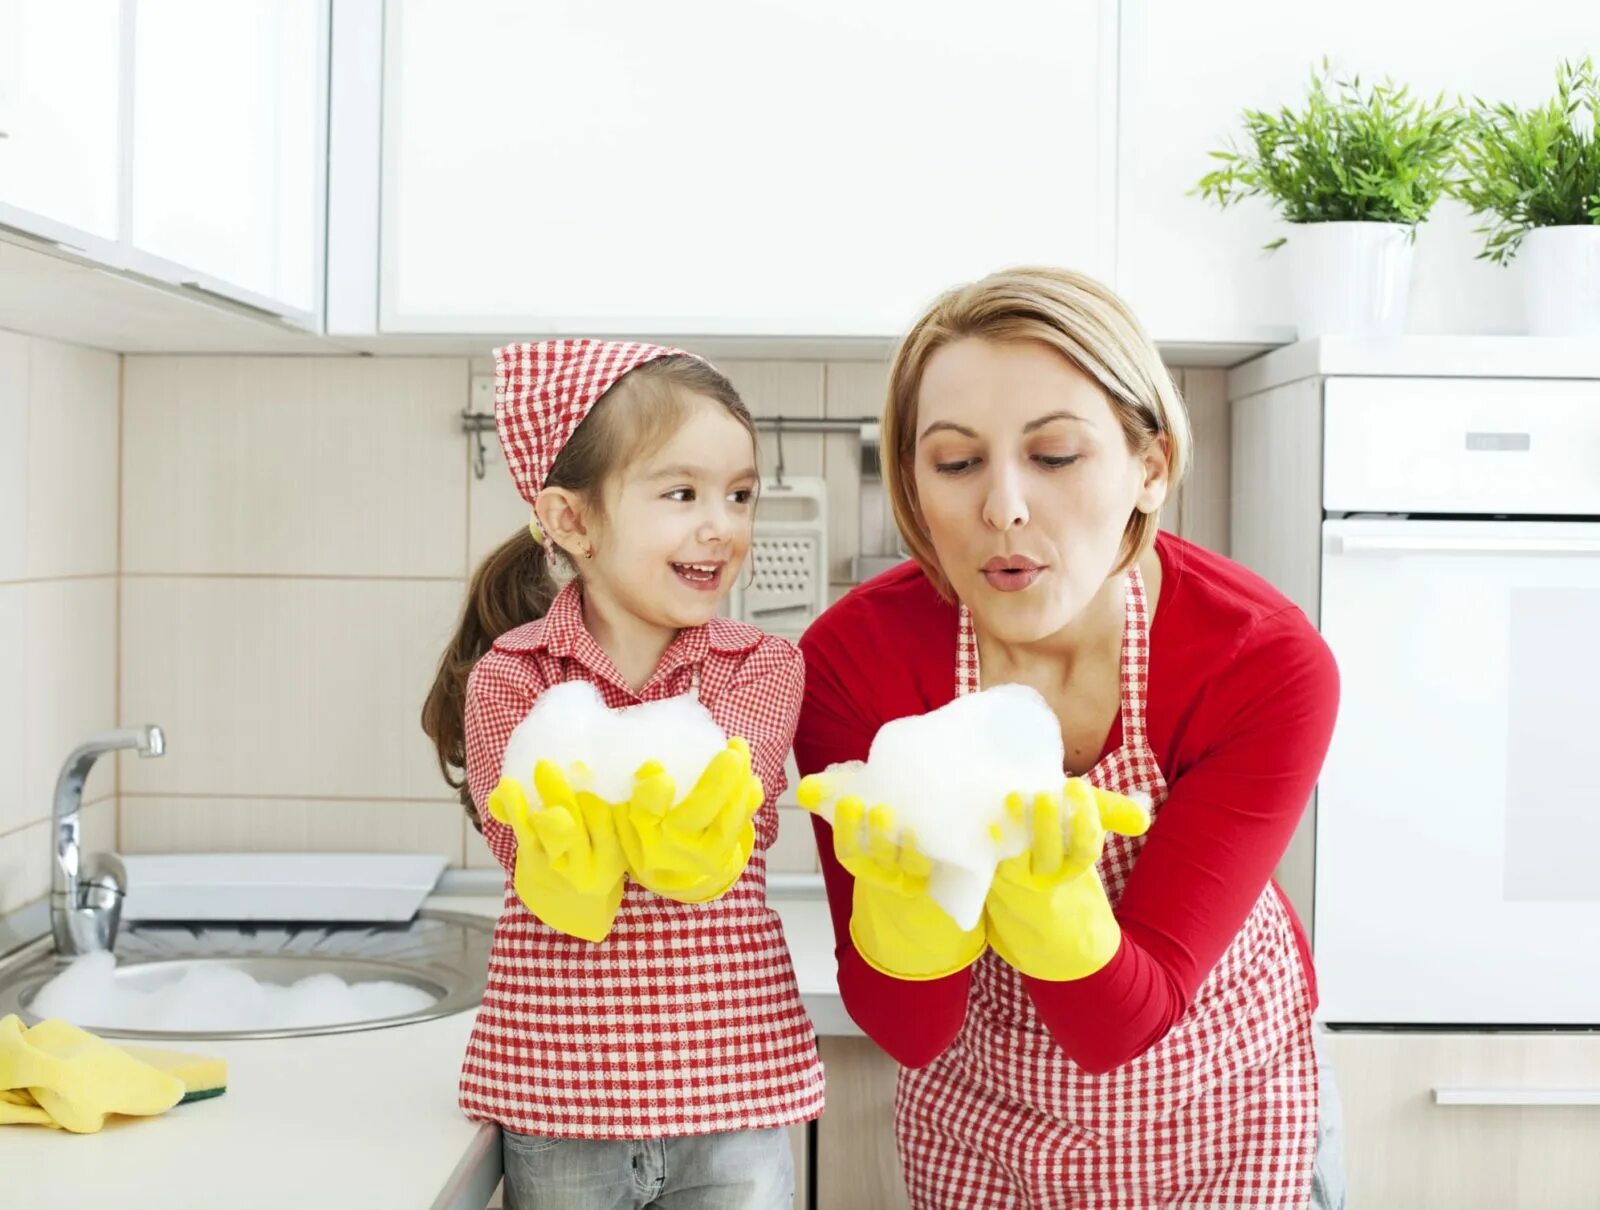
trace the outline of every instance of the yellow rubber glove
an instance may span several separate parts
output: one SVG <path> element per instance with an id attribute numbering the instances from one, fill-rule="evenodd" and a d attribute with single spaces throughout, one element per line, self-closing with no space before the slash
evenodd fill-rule
<path id="1" fill-rule="evenodd" d="M 1081 979 L 1102 968 L 1115 954 L 1122 936 L 1095 868 L 1109 830 L 1130 836 L 1141 835 L 1149 826 L 1149 813 L 1134 800 L 1094 787 L 1079 777 L 1068 780 L 1061 795 L 1041 794 L 1033 799 L 1030 849 L 1000 864 L 984 908 L 988 942 L 1007 964 L 1027 975 L 1055 982 Z M 1027 820 L 1027 808 L 1019 794 L 1007 799 L 1007 809 L 1018 822 Z M 1063 834 L 1063 798 L 1071 817 Z"/>
<path id="2" fill-rule="evenodd" d="M 722 896 L 742 875 L 754 847 L 754 817 L 766 799 L 762 783 L 752 772 L 750 750 L 744 740 L 735 737 L 708 764 L 689 793 L 679 802 L 673 780 L 659 762 L 649 762 L 636 773 L 633 793 L 617 812 L 618 832 L 632 878 L 658 895 L 683 903 L 703 903 Z"/>
<path id="3" fill-rule="evenodd" d="M 521 784 L 513 777 L 503 777 L 485 805 L 492 816 L 515 831 L 518 844 L 513 884 L 521 901 L 536 917 L 554 929 L 594 943 L 608 936 L 623 895 L 625 861 L 618 839 L 612 805 L 587 791 L 575 791 L 565 773 L 553 761 L 539 761 L 534 770 L 534 789 L 540 801 L 538 809 L 531 808 Z"/>
<path id="4" fill-rule="evenodd" d="M 180 1102 L 187 1089 L 182 1079 L 136 1059 L 118 1047 L 60 1019 L 47 1020 L 25 1030 L 19 1017 L 13 1014 L 0 1019 L 0 1123 L 25 1123 L 58 1127 L 74 1133 L 92 1133 L 100 1130 L 109 1114 L 148 1116 L 161 1113 Z"/>
<path id="5" fill-rule="evenodd" d="M 859 796 L 844 796 L 835 806 L 832 826 L 835 856 L 854 879 L 850 932 L 853 943 L 867 964 L 880 972 L 902 980 L 925 981 L 955 973 L 977 961 L 986 948 L 984 927 L 963 930 L 926 892 L 933 863 L 918 850 L 912 829 L 903 829 L 896 838 L 893 811 L 880 803 L 868 811 Z M 813 812 L 831 797 L 825 774 L 803 778 L 796 792 L 800 805 Z M 861 841 L 863 820 L 866 827 L 866 846 Z"/>

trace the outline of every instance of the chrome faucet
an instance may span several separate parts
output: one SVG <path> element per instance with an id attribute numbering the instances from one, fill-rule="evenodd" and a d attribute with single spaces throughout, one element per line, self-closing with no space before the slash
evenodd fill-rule
<path id="1" fill-rule="evenodd" d="M 115 854 L 95 854 L 85 862 L 81 855 L 80 820 L 83 788 L 91 768 L 100 755 L 120 749 L 136 749 L 141 757 L 157 757 L 165 752 L 164 734 L 158 726 L 144 725 L 100 733 L 73 750 L 66 760 L 56 783 L 52 818 L 53 856 L 50 916 L 57 954 L 68 957 L 111 949 L 115 940 L 126 883 L 124 867 Z"/>

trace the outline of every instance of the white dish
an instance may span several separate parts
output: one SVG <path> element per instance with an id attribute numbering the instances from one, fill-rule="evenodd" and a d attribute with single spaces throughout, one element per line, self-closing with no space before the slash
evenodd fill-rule
<path id="1" fill-rule="evenodd" d="M 443 855 L 349 853 L 189 853 L 122 856 L 128 879 L 122 918 L 145 921 L 247 920 L 392 922 L 410 920 L 433 888 L 449 860 Z"/>

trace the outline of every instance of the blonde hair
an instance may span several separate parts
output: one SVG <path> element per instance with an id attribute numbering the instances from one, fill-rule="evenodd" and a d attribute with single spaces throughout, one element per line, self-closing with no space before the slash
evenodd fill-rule
<path id="1" fill-rule="evenodd" d="M 896 520 L 912 556 L 947 599 L 954 596 L 921 522 L 914 480 L 917 400 L 925 368 L 935 351 L 962 338 L 977 337 L 996 342 L 1035 341 L 1053 348 L 1100 385 L 1121 425 L 1131 454 L 1141 455 L 1163 435 L 1167 441 L 1169 487 L 1176 488 L 1188 466 L 1191 440 L 1187 413 L 1179 393 L 1154 344 L 1123 301 L 1103 284 L 1072 270 L 1020 266 L 949 290 L 934 302 L 901 341 L 892 364 L 882 426 L 886 479 Z M 1151 547 L 1159 524 L 1159 514 L 1134 510 L 1128 520 L 1114 574 L 1128 568 Z"/>

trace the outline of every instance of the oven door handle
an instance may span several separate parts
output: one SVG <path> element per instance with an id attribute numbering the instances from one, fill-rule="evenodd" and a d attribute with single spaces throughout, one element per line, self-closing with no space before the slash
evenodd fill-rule
<path id="1" fill-rule="evenodd" d="M 1600 537 L 1592 538 L 1459 536 L 1335 534 L 1330 536 L 1330 554 L 1396 554 L 1409 553 L 1573 555 L 1600 555 Z"/>
<path id="2" fill-rule="evenodd" d="M 1435 1104 L 1443 1106 L 1498 1106 L 1521 1107 L 1600 1106 L 1600 1087 L 1543 1088 L 1435 1087 L 1432 1091 Z"/>

